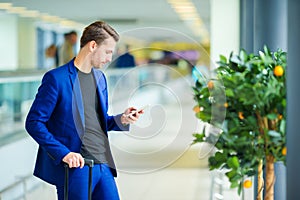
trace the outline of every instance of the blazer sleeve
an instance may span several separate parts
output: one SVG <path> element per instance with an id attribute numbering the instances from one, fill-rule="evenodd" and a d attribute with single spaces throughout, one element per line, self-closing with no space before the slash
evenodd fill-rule
<path id="1" fill-rule="evenodd" d="M 119 131 L 129 131 L 130 125 L 126 125 L 122 124 L 121 119 L 122 114 L 118 114 L 120 115 L 113 116 L 109 116 L 107 117 L 108 127 L 109 132 L 110 130 Z"/>
<path id="2" fill-rule="evenodd" d="M 48 129 L 46 124 L 50 117 L 56 105 L 58 97 L 58 88 L 57 81 L 51 73 L 47 72 L 44 76 L 40 87 L 26 119 L 25 126 L 26 129 L 29 134 L 41 147 L 47 151 L 49 156 L 53 159 L 55 164 L 59 164 L 65 155 L 71 151 L 67 147 L 58 141 Z"/>

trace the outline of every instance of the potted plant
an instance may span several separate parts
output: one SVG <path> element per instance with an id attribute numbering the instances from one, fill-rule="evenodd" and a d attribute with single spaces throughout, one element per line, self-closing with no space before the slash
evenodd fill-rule
<path id="1" fill-rule="evenodd" d="M 241 50 L 238 55 L 231 53 L 228 59 L 221 55 L 218 68 L 214 71 L 217 78 L 210 78 L 206 79 L 196 72 L 197 80 L 193 88 L 196 105 L 194 109 L 197 118 L 204 122 L 208 123 L 215 127 L 220 129 L 220 134 L 194 133 L 194 143 L 203 142 L 207 142 L 213 144 L 217 152 L 209 157 L 209 166 L 211 170 L 223 168 L 227 169 L 226 175 L 231 183 L 232 188 L 237 187 L 239 195 L 244 187 L 251 187 L 252 183 L 249 179 L 245 180 L 245 177 L 258 176 L 257 200 L 262 199 L 263 188 L 265 191 L 264 200 L 274 200 L 274 185 L 275 181 L 274 166 L 274 162 L 279 161 L 285 162 L 286 150 L 286 130 L 285 126 L 286 122 L 286 85 L 285 80 L 286 58 L 286 53 L 279 49 L 273 53 L 264 45 L 264 50 L 259 52 L 258 55 L 252 53 L 248 54 L 245 50 Z M 263 181 L 263 168 L 265 168 L 265 181 Z"/>

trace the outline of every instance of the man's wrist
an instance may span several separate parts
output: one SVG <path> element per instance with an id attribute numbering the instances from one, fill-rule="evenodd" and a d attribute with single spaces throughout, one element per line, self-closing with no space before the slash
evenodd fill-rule
<path id="1" fill-rule="evenodd" d="M 126 116 L 127 117 L 125 113 L 124 112 L 121 116 L 121 122 L 123 126 L 128 126 L 129 124 L 130 123 L 126 120 Z"/>

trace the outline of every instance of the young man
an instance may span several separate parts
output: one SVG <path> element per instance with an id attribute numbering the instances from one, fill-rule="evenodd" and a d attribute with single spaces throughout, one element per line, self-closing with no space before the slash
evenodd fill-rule
<path id="1" fill-rule="evenodd" d="M 96 21 L 85 28 L 80 43 L 80 50 L 75 59 L 60 67 L 47 72 L 44 76 L 40 87 L 27 117 L 26 122 L 26 129 L 33 138 L 39 145 L 34 175 L 51 184 L 53 184 L 57 187 L 58 200 L 62 200 L 64 192 L 64 163 L 68 164 L 70 169 L 69 188 L 69 199 L 76 200 L 83 200 L 88 198 L 88 167 L 84 165 L 84 158 L 93 159 L 96 163 L 93 169 L 93 199 L 102 200 L 115 200 L 119 199 L 117 188 L 113 176 L 116 176 L 116 172 L 106 133 L 111 130 L 124 131 L 129 130 L 129 124 L 134 123 L 142 112 L 131 115 L 130 113 L 137 109 L 132 107 L 125 110 L 123 114 L 112 116 L 107 115 L 108 108 L 107 85 L 105 77 L 101 71 L 96 69 L 111 61 L 114 50 L 119 37 L 116 31 L 106 23 L 101 21 Z"/>

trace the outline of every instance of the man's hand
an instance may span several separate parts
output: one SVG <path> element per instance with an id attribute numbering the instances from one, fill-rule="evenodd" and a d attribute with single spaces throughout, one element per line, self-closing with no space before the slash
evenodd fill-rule
<path id="1" fill-rule="evenodd" d="M 81 155 L 81 154 L 73 152 L 68 153 L 63 159 L 63 162 L 67 163 L 69 166 L 69 168 L 74 168 L 72 167 L 76 168 L 78 167 L 83 168 L 84 166 L 84 160 L 82 156 Z"/>
<path id="2" fill-rule="evenodd" d="M 132 107 L 129 108 L 127 108 L 121 117 L 121 120 L 122 124 L 131 124 L 137 121 L 138 120 L 140 115 L 144 113 L 143 109 L 138 112 L 136 108 Z"/>

